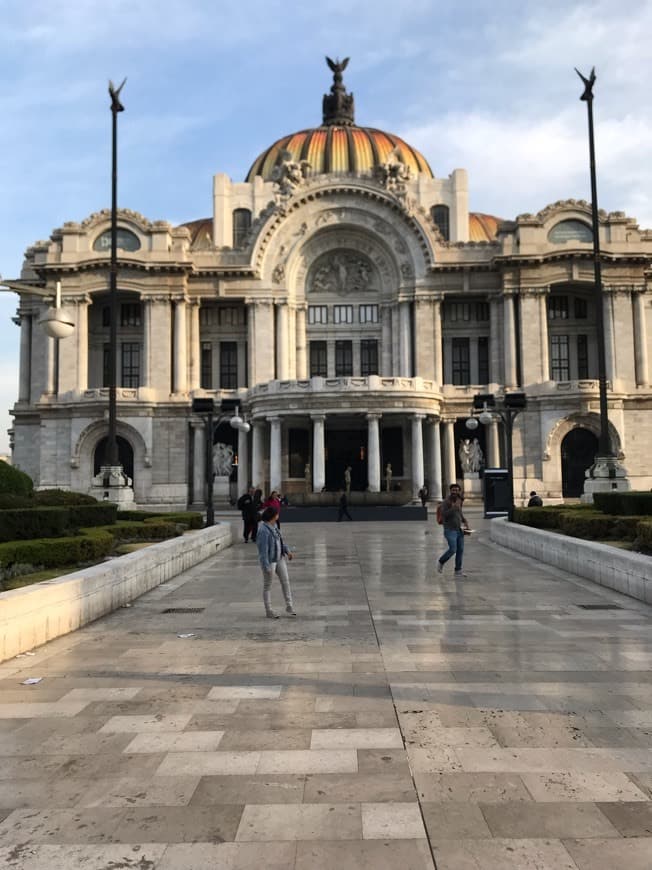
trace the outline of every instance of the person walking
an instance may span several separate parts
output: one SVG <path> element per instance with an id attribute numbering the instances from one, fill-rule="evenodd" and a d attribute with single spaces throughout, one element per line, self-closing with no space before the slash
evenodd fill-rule
<path id="1" fill-rule="evenodd" d="M 271 586 L 274 573 L 279 577 L 286 606 L 286 614 L 290 617 L 296 617 L 287 567 L 293 556 L 285 544 L 278 527 L 278 512 L 274 507 L 270 506 L 263 510 L 256 540 L 263 577 L 263 601 L 267 618 L 279 619 L 279 614 L 274 611 L 271 606 Z"/>
<path id="2" fill-rule="evenodd" d="M 338 517 L 337 521 L 340 522 L 345 515 L 349 521 L 353 520 L 348 510 L 348 501 L 346 493 L 342 490 L 339 501 Z"/>
<path id="3" fill-rule="evenodd" d="M 255 511 L 253 514 L 254 520 L 252 528 L 252 509 L 254 501 L 254 490 L 251 486 L 238 500 L 237 507 L 240 510 L 243 521 L 243 533 L 244 543 L 248 542 L 250 535 L 252 540 L 255 540 Z"/>
<path id="4" fill-rule="evenodd" d="M 422 504 L 422 507 L 426 507 L 429 496 L 429 489 L 428 484 L 424 482 L 424 483 L 420 490 L 418 494 Z"/>
<path id="5" fill-rule="evenodd" d="M 442 574 L 446 561 L 455 556 L 455 568 L 454 573 L 456 577 L 467 577 L 463 570 L 464 538 L 465 532 L 469 532 L 468 524 L 462 512 L 462 503 L 459 495 L 453 493 L 443 502 L 442 514 L 444 533 L 449 548 L 439 557 L 437 565 L 437 572 Z"/>
<path id="6" fill-rule="evenodd" d="M 280 521 L 281 504 L 282 506 L 280 495 L 277 490 L 273 490 L 262 504 L 262 508 L 272 507 L 275 508 L 278 516 L 277 525 L 280 530 L 281 526 Z"/>

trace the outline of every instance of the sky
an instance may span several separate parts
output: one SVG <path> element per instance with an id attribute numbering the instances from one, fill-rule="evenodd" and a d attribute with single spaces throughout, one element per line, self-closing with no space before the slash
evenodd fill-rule
<path id="1" fill-rule="evenodd" d="M 564 198 L 590 199 L 586 108 L 574 66 L 587 75 L 595 65 L 597 76 L 594 105 L 599 206 L 622 211 L 652 229 L 652 103 L 649 86 L 652 75 L 652 0 L 577 2 L 573 0 L 456 0 L 325 0 L 312 4 L 290 0 L 57 0 L 0 0 L 1 145 L 0 150 L 0 275 L 18 278 L 25 249 L 69 220 L 79 221 L 110 204 L 110 120 L 107 80 L 129 78 L 122 93 L 125 110 L 119 117 L 119 206 L 174 224 L 211 215 L 212 176 L 220 171 L 242 181 L 255 157 L 280 136 L 321 123 L 321 100 L 333 81 L 323 56 L 352 58 L 343 78 L 355 96 L 357 124 L 388 130 L 402 137 L 425 154 L 436 176 L 443 177 L 459 166 L 469 171 L 470 209 L 508 219 Z M 9 411 L 17 397 L 19 329 L 12 323 L 18 297 L 0 293 L 0 453 L 8 450 Z"/>

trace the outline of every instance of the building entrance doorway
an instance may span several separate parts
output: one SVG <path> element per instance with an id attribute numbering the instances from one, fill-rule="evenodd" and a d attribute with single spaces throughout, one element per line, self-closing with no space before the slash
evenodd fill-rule
<path id="1" fill-rule="evenodd" d="M 118 457 L 124 472 L 133 482 L 134 474 L 134 460 L 133 449 L 130 443 L 124 437 L 117 435 Z M 94 459 L 94 476 L 98 475 L 105 460 L 108 439 L 105 435 L 97 444 L 95 448 Z"/>
<path id="2" fill-rule="evenodd" d="M 367 429 L 355 429 L 351 430 L 327 429 L 325 436 L 326 459 L 325 464 L 326 490 L 331 491 L 336 491 L 344 488 L 344 478 L 346 467 L 351 466 L 351 489 L 357 491 L 365 491 L 368 485 L 367 470 Z"/>
<path id="3" fill-rule="evenodd" d="M 579 498 L 583 492 L 585 476 L 585 472 L 593 463 L 598 450 L 598 439 L 591 431 L 580 427 L 572 430 L 563 438 L 561 445 L 562 483 L 562 496 L 570 498 Z"/>

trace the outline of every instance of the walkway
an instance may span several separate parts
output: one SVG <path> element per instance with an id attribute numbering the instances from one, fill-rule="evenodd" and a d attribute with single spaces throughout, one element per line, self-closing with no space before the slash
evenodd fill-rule
<path id="1" fill-rule="evenodd" d="M 255 547 L 241 544 L 85 629 L 0 666 L 0 866 L 22 870 L 119 870 L 260 870 L 424 870 L 435 865 L 440 870 L 614 870 L 651 870 L 652 854 L 652 637 L 649 607 L 494 548 L 482 528 L 468 544 L 467 580 L 433 573 L 433 551 L 441 550 L 441 532 L 431 521 L 429 525 L 401 523 L 287 526 L 287 534 L 298 553 L 291 569 L 299 619 L 264 620 Z M 27 677 L 43 677 L 37 685 L 21 685 Z"/>

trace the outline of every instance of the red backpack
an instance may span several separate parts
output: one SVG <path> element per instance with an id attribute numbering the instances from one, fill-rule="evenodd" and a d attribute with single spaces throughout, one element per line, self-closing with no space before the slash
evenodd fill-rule
<path id="1" fill-rule="evenodd" d="M 442 501 L 437 505 L 436 512 L 436 520 L 439 525 L 443 525 L 443 508 L 444 506 Z"/>

